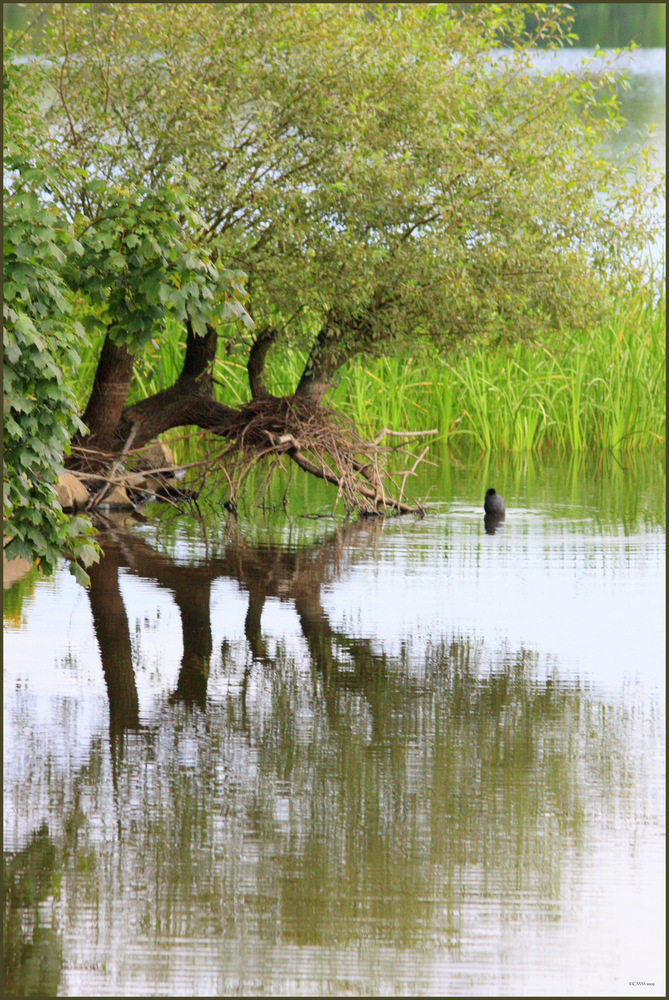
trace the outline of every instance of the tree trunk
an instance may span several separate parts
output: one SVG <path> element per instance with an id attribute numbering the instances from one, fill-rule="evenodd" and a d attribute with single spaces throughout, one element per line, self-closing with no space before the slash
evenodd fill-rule
<path id="1" fill-rule="evenodd" d="M 372 323 L 370 317 L 370 311 L 363 309 L 356 315 L 343 318 L 335 311 L 331 311 L 326 322 L 322 327 L 312 347 L 294 396 L 319 406 L 323 397 L 333 383 L 334 377 L 339 368 L 353 357 L 356 352 L 352 345 L 362 345 L 372 336 Z"/>
<path id="2" fill-rule="evenodd" d="M 215 360 L 217 341 L 216 331 L 210 325 L 204 337 L 196 335 L 188 323 L 186 352 L 182 371 L 174 385 L 128 407 L 123 411 L 119 424 L 119 435 L 124 441 L 134 426 L 135 432 L 133 447 L 140 448 L 161 433 L 174 427 L 194 425 L 204 429 L 222 429 L 238 420 L 238 411 L 217 402 L 213 397 L 213 364 Z"/>
<path id="3" fill-rule="evenodd" d="M 124 441 L 116 436 L 119 422 L 131 382 L 134 359 L 125 345 L 116 345 L 107 334 L 98 363 L 90 397 L 82 419 L 91 433 L 85 440 L 85 447 L 110 453 L 119 450 Z"/>
<path id="4" fill-rule="evenodd" d="M 141 448 L 171 428 L 193 426 L 226 438 L 243 453 L 243 463 L 236 466 L 229 482 L 231 499 L 254 462 L 268 456 L 286 455 L 304 471 L 335 485 L 347 505 L 369 512 L 388 507 L 402 513 L 414 511 L 413 507 L 385 496 L 379 476 L 371 473 L 367 447 L 320 404 L 338 369 L 349 359 L 350 344 L 370 337 L 372 330 L 368 312 L 342 320 L 333 312 L 314 341 L 304 370 L 293 396 L 273 397 L 263 383 L 265 358 L 278 333 L 268 326 L 257 335 L 248 357 L 247 369 L 252 398 L 249 403 L 233 408 L 218 402 L 213 394 L 217 338 L 215 328 L 208 326 L 205 336 L 197 336 L 188 322 L 184 364 L 175 384 L 133 405 L 123 407 L 132 377 L 133 357 L 125 347 L 116 345 L 106 337 L 84 419 L 91 430 L 91 438 L 76 440 L 66 466 L 71 469 L 97 474 L 111 467 L 108 483 L 120 481 L 117 474 L 126 453 Z M 92 502 L 93 506 L 103 498 L 100 491 Z"/>
<path id="5" fill-rule="evenodd" d="M 312 347 L 303 372 L 295 392 L 295 398 L 319 406 L 325 394 L 331 386 L 334 375 L 348 358 L 340 343 L 342 331 L 340 326 L 333 322 L 327 322 L 321 329 Z"/>
<path id="6" fill-rule="evenodd" d="M 250 352 L 247 367 L 249 385 L 253 400 L 269 398 L 271 394 L 267 390 L 264 384 L 263 378 L 266 356 L 278 334 L 277 330 L 273 328 L 266 328 L 259 332 Z"/>

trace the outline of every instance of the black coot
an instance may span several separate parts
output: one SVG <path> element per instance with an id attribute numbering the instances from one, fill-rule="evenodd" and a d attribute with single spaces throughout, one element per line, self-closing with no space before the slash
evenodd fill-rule
<path id="1" fill-rule="evenodd" d="M 484 502 L 484 509 L 486 514 L 490 515 L 501 516 L 505 514 L 505 503 L 502 497 L 496 493 L 495 489 L 492 488 L 487 490 Z"/>

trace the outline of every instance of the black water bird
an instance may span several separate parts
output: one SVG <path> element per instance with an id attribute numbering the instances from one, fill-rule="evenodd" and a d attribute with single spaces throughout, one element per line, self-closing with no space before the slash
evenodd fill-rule
<path id="1" fill-rule="evenodd" d="M 487 490 L 484 502 L 484 510 L 487 515 L 494 515 L 498 517 L 505 515 L 505 503 L 503 498 L 499 494 L 498 495 L 493 487 Z"/>

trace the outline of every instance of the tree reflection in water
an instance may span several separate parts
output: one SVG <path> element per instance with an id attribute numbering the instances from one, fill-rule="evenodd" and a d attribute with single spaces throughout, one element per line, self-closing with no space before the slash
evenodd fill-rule
<path id="1" fill-rule="evenodd" d="M 640 770 L 627 745 L 629 720 L 622 709 L 602 704 L 577 683 L 537 675 L 538 657 L 528 649 L 493 651 L 471 636 L 434 637 L 418 655 L 409 642 L 397 658 L 380 653 L 378 640 L 350 635 L 330 623 L 320 596 L 379 529 L 373 524 L 343 527 L 320 544 L 295 550 L 269 545 L 253 546 L 238 533 L 224 541 L 219 552 L 188 567 L 129 533 L 112 532 L 105 542 L 105 558 L 91 574 L 90 602 L 109 696 L 113 791 L 101 780 L 87 788 L 88 826 L 79 833 L 99 858 L 88 891 L 103 898 L 119 898 L 128 879 L 135 887 L 130 906 L 144 934 L 166 936 L 219 935 L 327 946 L 372 939 L 394 946 L 458 946 L 467 910 L 475 899 L 501 909 L 504 919 L 519 919 L 529 905 L 548 921 L 559 915 L 564 864 L 587 847 L 589 821 L 628 807 Z M 140 728 L 129 628 L 119 586 L 120 567 L 171 591 L 181 615 L 184 651 L 176 686 L 157 725 Z M 220 662 L 212 655 L 211 584 L 222 578 L 235 581 L 248 596 L 244 654 L 224 642 Z M 261 614 L 269 597 L 294 606 L 309 656 L 288 654 L 280 644 L 272 653 L 261 632 Z M 224 670 L 231 679 L 227 698 L 208 698 L 211 669 Z M 101 822 L 110 792 L 114 797 L 115 830 Z"/>
<path id="2" fill-rule="evenodd" d="M 53 927 L 53 914 L 44 912 L 44 904 L 58 895 L 58 852 L 50 836 L 47 824 L 43 824 L 33 833 L 24 850 L 3 857 L 3 983 L 5 996 L 56 996 L 61 977 L 62 951 L 61 935 Z"/>

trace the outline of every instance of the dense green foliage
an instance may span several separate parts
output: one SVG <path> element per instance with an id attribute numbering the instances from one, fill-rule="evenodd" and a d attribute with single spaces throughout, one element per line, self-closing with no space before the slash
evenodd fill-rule
<path id="1" fill-rule="evenodd" d="M 162 333 L 168 315 L 182 323 L 187 317 L 197 333 L 205 333 L 207 323 L 229 321 L 237 316 L 253 325 L 242 303 L 246 293 L 239 283 L 239 273 L 217 268 L 206 253 L 184 236 L 184 224 L 197 221 L 185 192 L 170 185 L 156 191 L 115 189 L 113 200 L 90 219 L 79 212 L 70 223 L 56 204 L 46 200 L 63 179 L 78 184 L 86 200 L 100 193 L 100 183 L 44 150 L 38 140 L 36 83 L 5 58 L 4 166 L 10 180 L 4 190 L 4 517 L 5 555 L 36 559 L 49 572 L 64 550 L 73 557 L 72 570 L 82 582 L 87 577 L 80 564 L 89 565 L 98 551 L 90 541 L 91 527 L 84 517 L 68 518 L 63 514 L 54 489 L 73 433 L 87 431 L 77 416 L 76 386 L 81 364 L 81 350 L 87 347 L 86 327 L 93 333 L 106 328 L 114 339 L 137 352 Z M 75 378 L 73 386 L 63 376 L 64 369 Z"/>
<path id="2" fill-rule="evenodd" d="M 536 74 L 529 53 L 537 40 L 556 48 L 570 40 L 568 9 L 540 4 L 425 5 L 281 4 L 76 4 L 55 8 L 42 20 L 41 49 L 59 66 L 52 71 L 52 99 L 44 114 L 56 149 L 71 155 L 101 182 L 100 204 L 113 198 L 117 185 L 157 187 L 184 171 L 198 178 L 197 205 L 203 224 L 194 227 L 193 238 L 248 273 L 253 313 L 259 328 L 274 324 L 290 342 L 307 348 L 322 322 L 330 325 L 330 346 L 340 363 L 353 353 L 385 353 L 389 344 L 423 336 L 441 345 L 473 335 L 496 333 L 514 337 L 568 324 L 581 326 L 610 301 L 614 287 L 636 282 L 635 262 L 648 234 L 640 207 L 651 196 L 645 178 L 600 156 L 601 137 L 619 125 L 612 89 L 611 73 Z M 63 180 L 56 195 L 70 216 L 94 211 L 78 184 Z M 47 5 L 29 4 L 33 18 Z"/>
<path id="3" fill-rule="evenodd" d="M 4 245 L 4 365 L 3 488 L 5 552 L 9 559 L 18 556 L 38 560 L 46 571 L 52 570 L 64 550 L 87 566 L 96 556 L 97 549 L 89 540 L 90 526 L 84 518 L 67 518 L 61 509 L 53 486 L 63 469 L 63 456 L 72 434 L 82 426 L 76 415 L 74 394 L 63 377 L 63 366 L 74 370 L 80 364 L 76 341 L 83 330 L 67 321 L 71 310 L 62 270 L 75 243 L 70 226 L 63 223 L 55 206 L 41 204 L 33 188 L 48 188 L 58 170 L 39 155 L 36 134 L 21 133 L 16 105 L 19 71 L 4 63 L 4 143 L 5 165 L 13 174 L 11 188 L 5 187 L 3 209 Z M 72 571 L 85 580 L 81 565 L 72 561 Z"/>
<path id="4" fill-rule="evenodd" d="M 207 323 L 223 323 L 238 315 L 250 327 L 253 323 L 241 302 L 246 294 L 239 281 L 243 274 L 215 267 L 208 255 L 185 237 L 184 226 L 200 221 L 190 206 L 188 192 L 172 186 L 166 186 L 155 191 L 142 187 L 131 190 L 116 187 L 102 210 L 92 219 L 75 215 L 75 226 L 85 244 L 77 243 L 78 253 L 68 271 L 69 285 L 99 307 L 89 318 L 93 330 L 104 326 L 116 343 L 128 344 L 133 352 L 142 351 L 163 328 L 168 314 L 178 322 L 190 321 L 196 333 L 204 335 Z M 85 185 L 86 195 L 102 194 L 103 182 L 94 181 Z"/>
<path id="5" fill-rule="evenodd" d="M 651 47 L 665 46 L 666 37 L 666 3 L 573 3 L 574 29 L 582 46 L 589 47 L 597 45 L 604 47 L 625 46 L 635 42 L 638 46 Z M 2 5 L 5 25 L 12 30 L 25 30 L 29 25 L 29 15 L 24 9 L 26 4 L 6 3 Z"/>

